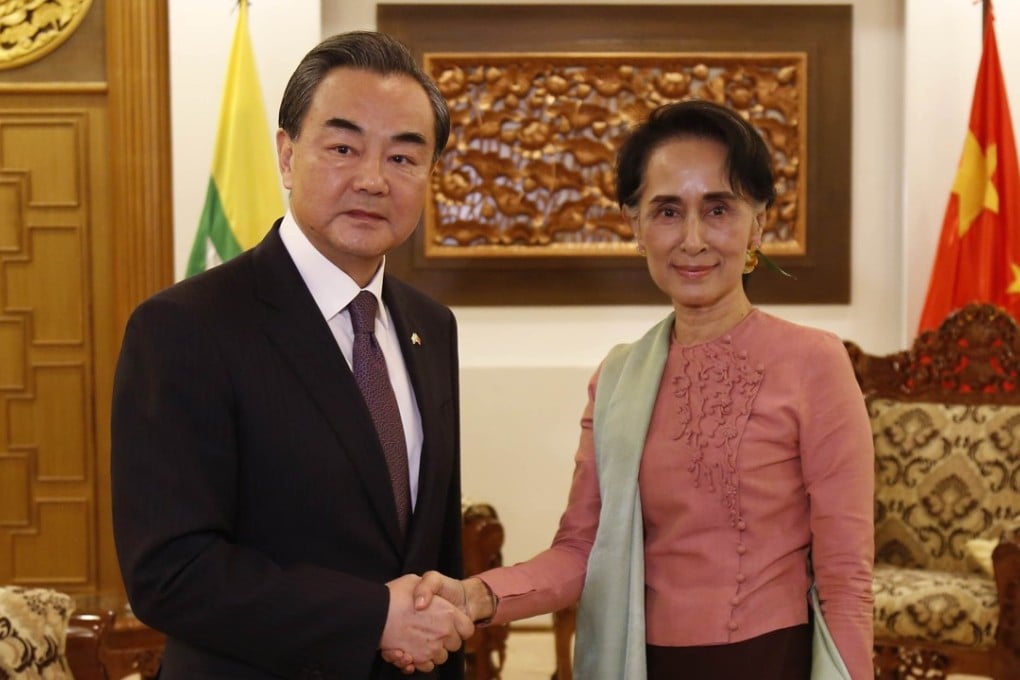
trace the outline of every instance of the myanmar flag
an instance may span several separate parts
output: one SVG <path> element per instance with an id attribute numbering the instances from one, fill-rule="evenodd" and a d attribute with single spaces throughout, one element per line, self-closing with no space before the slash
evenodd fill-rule
<path id="1" fill-rule="evenodd" d="M 926 300 L 920 321 L 919 332 L 937 327 L 949 312 L 970 302 L 989 302 L 1000 306 L 1020 320 L 1020 177 L 1008 103 L 999 60 L 991 10 L 986 15 L 983 49 L 974 95 L 967 136 L 945 215 Z"/>
<path id="2" fill-rule="evenodd" d="M 284 213 L 274 154 L 255 67 L 254 56 L 247 28 L 247 0 L 239 2 L 239 15 L 233 40 L 221 109 L 214 158 L 204 206 L 185 274 L 190 276 L 237 255 L 256 244 L 276 219 Z"/>

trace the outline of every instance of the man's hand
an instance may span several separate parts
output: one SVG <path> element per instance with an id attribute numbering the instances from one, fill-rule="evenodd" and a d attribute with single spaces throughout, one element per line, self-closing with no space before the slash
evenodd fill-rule
<path id="1" fill-rule="evenodd" d="M 486 584 L 476 577 L 459 580 L 448 577 L 436 571 L 428 571 L 414 589 L 415 608 L 424 609 L 430 606 L 437 595 L 459 608 L 472 622 L 485 621 L 495 614 L 495 598 Z"/>
<path id="2" fill-rule="evenodd" d="M 383 658 L 399 667 L 407 674 L 415 670 L 430 672 L 447 660 L 450 652 L 460 649 L 463 640 L 473 635 L 474 625 L 470 618 L 459 608 L 442 598 L 431 599 L 427 605 L 417 606 L 413 600 L 415 586 L 422 580 L 416 575 L 408 574 L 386 584 L 390 591 L 390 601 L 386 622 L 380 642 Z"/>

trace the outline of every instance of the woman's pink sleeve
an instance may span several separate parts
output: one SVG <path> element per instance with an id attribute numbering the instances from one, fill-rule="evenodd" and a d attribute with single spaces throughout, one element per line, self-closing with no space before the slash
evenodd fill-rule
<path id="1" fill-rule="evenodd" d="M 478 575 L 493 591 L 500 600 L 492 623 L 502 623 L 556 611 L 574 603 L 579 599 L 584 582 L 588 559 L 595 538 L 601 505 L 595 460 L 592 421 L 595 388 L 598 372 L 589 382 L 589 399 L 581 420 L 581 434 L 575 458 L 575 467 L 567 504 L 551 547 L 528 560 L 511 566 L 492 569 Z"/>

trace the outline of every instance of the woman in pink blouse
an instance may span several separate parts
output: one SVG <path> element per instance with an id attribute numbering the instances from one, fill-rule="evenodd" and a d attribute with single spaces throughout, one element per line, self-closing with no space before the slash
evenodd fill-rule
<path id="1" fill-rule="evenodd" d="M 873 448 L 868 416 L 847 355 L 837 336 L 781 320 L 751 306 L 741 280 L 756 267 L 766 213 L 775 196 L 769 151 L 755 129 L 728 108 L 703 101 L 689 101 L 661 106 L 625 142 L 618 155 L 617 189 L 623 216 L 633 230 L 654 283 L 672 299 L 673 312 L 637 342 L 613 349 L 590 382 L 569 501 L 552 546 L 527 562 L 492 570 L 460 582 L 429 572 L 416 593 L 424 604 L 434 592 L 463 607 L 475 621 L 503 622 L 557 610 L 580 600 L 574 658 L 577 678 L 727 680 L 807 680 L 811 663 L 811 624 L 807 594 L 814 579 L 830 631 L 853 680 L 872 679 Z M 410 666 L 406 657 L 388 653 L 392 661 Z"/>

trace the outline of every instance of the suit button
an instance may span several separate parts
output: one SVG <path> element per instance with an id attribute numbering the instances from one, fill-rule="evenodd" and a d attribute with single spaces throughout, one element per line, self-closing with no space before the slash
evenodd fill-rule
<path id="1" fill-rule="evenodd" d="M 736 549 L 737 554 L 741 555 L 746 554 L 747 550 L 746 546 L 742 544 L 738 544 L 738 545 Z"/>
<path id="2" fill-rule="evenodd" d="M 745 521 L 741 520 L 739 522 L 738 520 L 736 527 L 739 531 L 743 531 L 746 529 L 746 525 Z"/>
<path id="3" fill-rule="evenodd" d="M 741 583 L 745 582 L 746 578 L 746 576 L 742 573 L 738 573 L 736 576 L 736 581 L 737 583 Z"/>
<path id="4" fill-rule="evenodd" d="M 738 630 L 739 626 L 737 622 L 732 620 L 728 622 L 727 627 L 731 632 L 734 631 Z"/>

